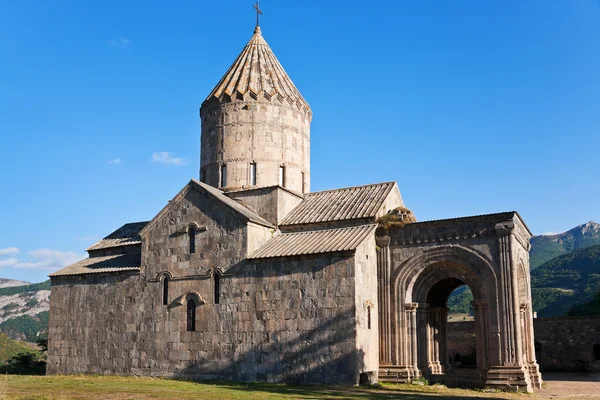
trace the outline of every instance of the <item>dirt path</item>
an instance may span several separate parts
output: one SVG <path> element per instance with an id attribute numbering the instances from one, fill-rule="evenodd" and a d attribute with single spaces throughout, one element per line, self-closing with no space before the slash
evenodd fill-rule
<path id="1" fill-rule="evenodd" d="M 563 373 L 559 374 L 545 373 L 542 376 L 545 382 L 545 388 L 536 393 L 536 397 L 546 399 L 560 399 L 564 398 L 583 399 L 600 399 L 600 374 L 569 374 Z"/>

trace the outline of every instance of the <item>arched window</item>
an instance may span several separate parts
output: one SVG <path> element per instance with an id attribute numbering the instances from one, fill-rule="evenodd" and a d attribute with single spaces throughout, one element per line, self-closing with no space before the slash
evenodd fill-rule
<path id="1" fill-rule="evenodd" d="M 196 301 L 193 299 L 188 299 L 187 302 L 187 331 L 195 331 L 196 313 Z"/>
<path id="2" fill-rule="evenodd" d="M 593 345 L 593 351 L 595 360 L 600 360 L 600 344 L 597 344 L 597 343 Z"/>
<path id="3" fill-rule="evenodd" d="M 285 187 L 286 182 L 285 178 L 285 166 L 280 166 L 279 169 L 279 186 L 284 187 Z"/>
<path id="4" fill-rule="evenodd" d="M 221 277 L 219 272 L 215 272 L 213 275 L 214 283 L 214 302 L 215 304 L 219 304 L 220 298 L 220 279 Z"/>
<path id="5" fill-rule="evenodd" d="M 163 279 L 163 305 L 168 305 L 169 285 L 169 280 L 170 280 L 168 275 L 165 275 Z"/>
<path id="6" fill-rule="evenodd" d="M 250 166 L 250 185 L 256 185 L 256 163 L 251 163 Z"/>
<path id="7" fill-rule="evenodd" d="M 189 253 L 191 254 L 196 252 L 196 229 L 194 226 L 190 226 L 188 233 L 189 237 Z"/>
<path id="8" fill-rule="evenodd" d="M 220 166 L 220 187 L 226 187 L 227 185 L 227 168 L 226 164 L 224 164 Z"/>

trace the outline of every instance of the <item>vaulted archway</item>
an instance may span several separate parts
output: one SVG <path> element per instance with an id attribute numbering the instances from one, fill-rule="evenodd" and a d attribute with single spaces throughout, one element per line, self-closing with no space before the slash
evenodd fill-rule
<path id="1" fill-rule="evenodd" d="M 530 390 L 541 385 L 541 378 L 533 349 L 533 340 L 528 267 L 528 234 L 516 214 L 507 213 L 488 216 L 473 217 L 473 221 L 457 221 L 452 220 L 415 223 L 392 229 L 387 237 L 379 237 L 376 242 L 380 248 L 378 259 L 380 352 L 380 379 L 391 381 L 408 381 L 423 376 L 432 381 L 442 381 L 453 386 L 492 387 L 518 386 Z M 476 363 L 470 371 L 450 369 L 447 347 L 447 300 L 451 293 L 461 285 L 467 285 L 475 296 L 472 305 L 475 316 L 474 324 Z M 497 220 L 510 217 L 510 221 Z"/>

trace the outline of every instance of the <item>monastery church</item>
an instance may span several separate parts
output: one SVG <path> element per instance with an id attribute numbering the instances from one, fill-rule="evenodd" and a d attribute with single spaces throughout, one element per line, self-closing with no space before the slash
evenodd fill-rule
<path id="1" fill-rule="evenodd" d="M 149 222 L 127 223 L 87 249 L 89 257 L 50 275 L 52 281 L 47 374 L 110 374 L 246 381 L 353 384 L 386 381 L 405 382 L 422 377 L 451 385 L 532 390 L 543 383 L 535 356 L 529 266 L 530 231 L 516 211 L 418 223 L 404 204 L 397 183 L 390 182 L 315 192 L 310 191 L 310 126 L 313 112 L 275 56 L 256 25 L 252 38 L 201 106 L 201 155 L 199 180 L 193 179 Z M 473 291 L 476 328 L 476 367 L 467 370 L 451 365 L 447 347 L 447 298 L 454 290 L 465 284 Z"/>

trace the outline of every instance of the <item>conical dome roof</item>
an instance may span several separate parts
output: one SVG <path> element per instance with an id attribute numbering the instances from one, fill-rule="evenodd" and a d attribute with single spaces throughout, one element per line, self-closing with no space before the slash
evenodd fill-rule
<path id="1" fill-rule="evenodd" d="M 310 112 L 310 107 L 293 83 L 262 36 L 260 28 L 257 26 L 251 39 L 223 77 L 206 99 L 205 103 L 213 99 L 222 100 L 225 94 L 231 98 L 256 99 L 260 96 L 264 96 L 268 100 L 277 99 L 282 102 L 287 101 L 290 105 L 294 105 L 298 108 Z"/>

